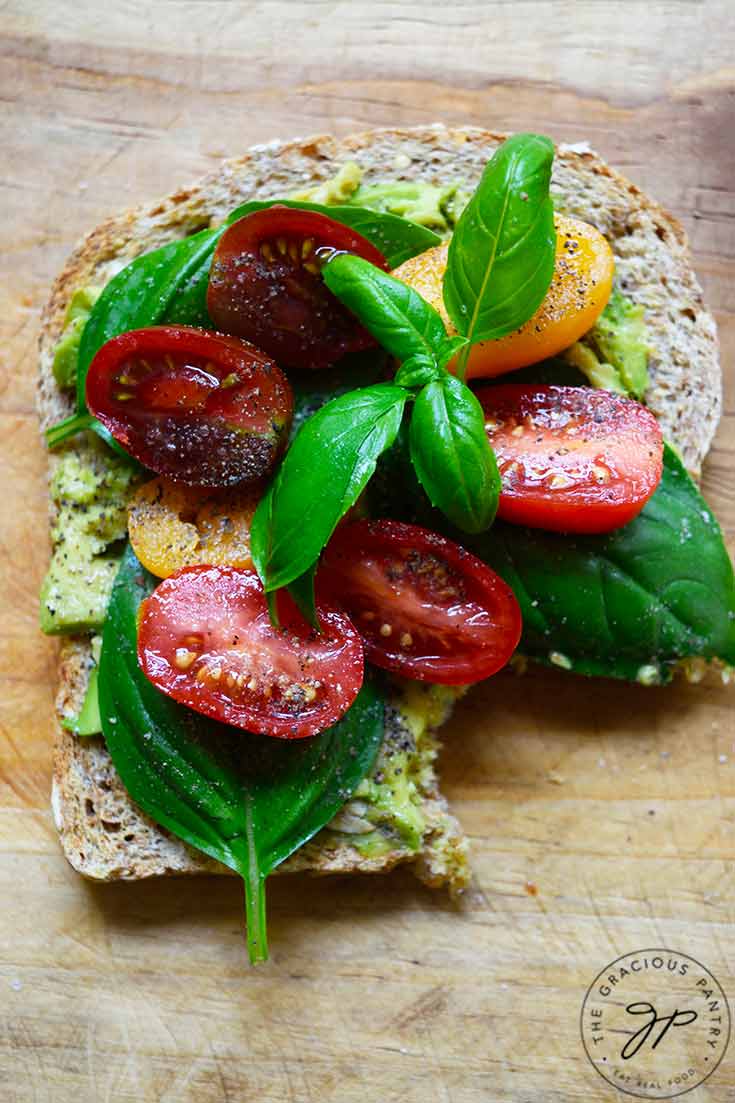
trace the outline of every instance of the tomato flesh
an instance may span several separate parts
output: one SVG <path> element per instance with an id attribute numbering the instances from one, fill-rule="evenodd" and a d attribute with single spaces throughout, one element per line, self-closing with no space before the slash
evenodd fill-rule
<path id="1" fill-rule="evenodd" d="M 321 276 L 320 260 L 336 251 L 357 254 L 386 271 L 388 266 L 382 254 L 362 236 L 346 226 L 316 212 L 301 211 L 276 205 L 245 217 L 230 225 L 220 240 L 213 258 L 207 297 L 208 312 L 216 326 L 224 332 L 241 335 L 269 353 L 284 367 L 319 369 L 335 363 L 346 354 L 375 345 L 375 341 L 326 286 Z"/>
<path id="2" fill-rule="evenodd" d="M 663 442 L 660 426 L 650 411 L 637 402 L 606 391 L 580 387 L 510 384 L 482 389 L 477 393 L 485 412 L 487 434 L 496 453 L 502 486 L 497 516 L 513 523 L 570 533 L 603 533 L 623 526 L 638 514 L 658 486 L 662 472 Z"/>
<path id="3" fill-rule="evenodd" d="M 190 486 L 227 487 L 260 479 L 270 472 L 286 441 L 293 413 L 293 398 L 290 386 L 279 368 L 263 353 L 243 340 L 184 326 L 158 326 L 131 331 L 111 339 L 98 352 L 90 367 L 86 384 L 86 396 L 89 409 L 128 452 L 153 471 Z"/>
<path id="4" fill-rule="evenodd" d="M 230 567 L 190 566 L 165 579 L 141 606 L 137 656 L 143 672 L 156 687 L 174 699 L 200 713 L 250 732 L 289 739 L 311 736 L 333 725 L 351 706 L 363 682 L 364 662 L 361 639 L 346 615 L 327 602 L 319 602 L 320 634 L 307 624 L 287 594 L 279 593 L 280 629 L 271 625 L 262 586 L 256 572 Z"/>
<path id="5" fill-rule="evenodd" d="M 509 661 L 518 643 L 521 631 L 521 614 L 513 592 L 490 568 L 461 547 L 426 529 L 400 522 L 363 520 L 341 526 L 330 543 L 320 566 L 319 585 L 344 607 L 363 638 L 366 658 L 375 665 L 415 679 L 450 685 L 470 684 L 492 675 Z"/>

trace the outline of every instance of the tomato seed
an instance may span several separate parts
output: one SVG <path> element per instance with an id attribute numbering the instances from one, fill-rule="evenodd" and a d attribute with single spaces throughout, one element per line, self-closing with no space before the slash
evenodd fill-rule
<path id="1" fill-rule="evenodd" d="M 383 623 L 380 628 L 380 635 L 384 637 L 389 637 L 392 633 L 392 626 L 387 623 Z"/>
<path id="2" fill-rule="evenodd" d="M 175 664 L 178 669 L 184 671 L 190 667 L 197 657 L 196 653 L 184 648 L 177 648 L 175 654 Z"/>

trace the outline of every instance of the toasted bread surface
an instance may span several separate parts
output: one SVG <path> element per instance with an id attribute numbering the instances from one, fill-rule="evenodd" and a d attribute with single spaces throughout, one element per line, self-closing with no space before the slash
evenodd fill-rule
<path id="1" fill-rule="evenodd" d="M 330 178 L 348 160 L 358 161 L 368 182 L 403 179 L 443 184 L 455 180 L 472 189 L 489 157 L 505 136 L 475 128 L 451 129 L 437 126 L 402 130 L 377 130 L 340 139 L 324 136 L 254 147 L 193 185 L 162 199 L 111 217 L 84 238 L 57 279 L 41 320 L 39 410 L 44 428 L 69 414 L 72 400 L 57 389 L 52 372 L 53 349 L 61 333 L 67 302 L 75 289 L 86 284 L 104 285 L 135 256 L 224 220 L 235 206 L 254 198 L 282 197 Z M 688 468 L 697 474 L 713 438 L 722 405 L 715 322 L 704 306 L 701 289 L 691 266 L 686 237 L 678 221 L 590 151 L 561 146 L 556 153 L 552 186 L 556 206 L 597 226 L 610 241 L 616 259 L 616 283 L 627 296 L 645 307 L 650 344 L 650 383 L 645 399 L 661 422 L 665 436 L 678 447 Z M 126 794 L 101 739 L 80 740 L 58 725 L 52 805 L 66 855 L 79 872 L 96 879 L 140 878 L 171 873 L 226 872 L 224 868 L 183 844 L 144 816 Z M 438 790 L 433 764 L 437 745 L 431 731 L 441 716 L 408 723 L 398 699 L 389 723 L 413 727 L 412 738 L 418 740 L 422 765 L 421 806 L 427 825 L 420 854 L 399 847 L 377 857 L 367 857 L 329 833 L 318 836 L 279 868 L 323 873 L 384 870 L 411 860 L 418 875 L 429 884 L 462 888 L 468 877 L 466 840 Z M 61 644 L 59 715 L 75 712 L 82 698 L 92 657 L 85 639 L 67 639 Z"/>

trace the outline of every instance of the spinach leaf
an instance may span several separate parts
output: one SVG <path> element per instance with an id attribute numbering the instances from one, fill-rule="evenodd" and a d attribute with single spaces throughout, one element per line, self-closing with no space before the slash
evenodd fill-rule
<path id="1" fill-rule="evenodd" d="M 375 348 L 356 353 L 350 354 L 333 367 L 316 371 L 306 369 L 301 371 L 293 370 L 288 373 L 294 396 L 294 413 L 291 437 L 293 438 L 306 420 L 328 402 L 355 389 L 364 388 L 389 379 L 391 373 L 387 370 L 388 356 L 380 349 Z"/>
<path id="2" fill-rule="evenodd" d="M 251 201 L 237 208 L 227 219 L 228 224 L 251 213 L 276 205 L 320 213 L 355 230 L 373 244 L 383 254 L 390 268 L 396 268 L 404 261 L 441 243 L 441 237 L 426 227 L 407 220 L 399 216 L 375 211 L 363 207 L 347 205 L 331 206 L 284 199 L 274 199 L 266 201 Z"/>
<path id="3" fill-rule="evenodd" d="M 482 407 L 473 392 L 460 380 L 445 372 L 442 376 L 424 387 L 415 400 L 410 423 L 410 453 L 414 468 L 432 504 L 440 509 L 453 524 L 467 533 L 480 533 L 491 525 L 496 513 L 500 489 L 500 479 L 494 454 L 487 437 Z"/>
<path id="4" fill-rule="evenodd" d="M 165 321 L 174 300 L 180 293 L 186 294 L 197 272 L 208 272 L 212 255 L 223 228 L 203 231 L 145 254 L 132 261 L 111 280 L 95 303 L 82 335 L 80 344 L 77 379 L 77 405 L 80 413 L 86 410 L 85 391 L 88 369 L 98 350 L 111 338 L 124 332 Z M 201 316 L 195 312 L 190 317 L 176 317 L 177 322 L 201 325 Z"/>
<path id="5" fill-rule="evenodd" d="M 448 314 L 459 333 L 467 337 L 470 343 L 499 338 L 518 328 L 533 315 L 546 295 L 554 271 L 556 239 L 549 187 L 554 150 L 550 139 L 532 134 L 517 134 L 502 144 L 484 170 L 480 183 L 459 219 L 450 242 L 443 284 L 443 296 Z M 460 356 L 458 374 L 463 375 L 469 343 Z"/>
<path id="6" fill-rule="evenodd" d="M 117 771 L 132 798 L 150 817 L 189 844 L 241 874 L 245 887 L 249 955 L 253 962 L 267 959 L 264 882 L 269 873 L 331 820 L 372 766 L 384 733 L 384 708 L 381 692 L 368 681 L 348 713 L 334 726 L 311 740 L 287 741 L 252 735 L 213 722 L 164 696 L 143 675 L 137 663 L 137 614 L 141 600 L 149 594 L 157 581 L 145 572 L 128 548 L 116 580 L 105 625 L 99 676 L 99 696 L 104 736 Z"/>
<path id="7" fill-rule="evenodd" d="M 373 473 L 378 456 L 393 442 L 400 425 L 407 394 L 403 389 L 390 384 L 377 385 L 348 393 L 329 402 L 302 425 L 266 495 L 256 509 L 251 528 L 251 555 L 267 592 L 288 585 L 313 566 L 339 521 L 354 504 Z"/>
<path id="8" fill-rule="evenodd" d="M 735 586 L 732 566 L 716 520 L 672 449 L 665 447 L 663 481 L 638 517 L 621 529 L 603 536 L 572 537 L 500 523 L 468 545 L 512 586 L 521 606 L 525 628 L 519 650 L 528 655 L 584 674 L 631 679 L 666 680 L 675 661 L 688 657 L 718 658 L 728 664 L 735 665 Z"/>
<path id="9" fill-rule="evenodd" d="M 392 448 L 381 458 L 366 497 L 370 514 L 410 521 L 444 533 L 468 548 L 495 570 L 512 586 L 521 607 L 525 631 L 518 650 L 532 659 L 588 675 L 634 680 L 668 681 L 674 663 L 685 658 L 716 658 L 735 666 L 735 588 L 732 566 L 715 517 L 671 448 L 665 447 L 663 480 L 639 516 L 623 528 L 606 535 L 585 537 L 557 534 L 496 521 L 490 530 L 470 537 L 446 525 L 440 513 L 432 508 L 411 467 L 407 435 L 402 430 Z"/>

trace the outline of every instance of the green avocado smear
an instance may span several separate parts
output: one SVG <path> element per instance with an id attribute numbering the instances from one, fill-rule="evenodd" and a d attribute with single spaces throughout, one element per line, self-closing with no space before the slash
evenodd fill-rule
<path id="1" fill-rule="evenodd" d="M 370 185 L 363 184 L 363 171 L 356 162 L 347 162 L 334 176 L 314 186 L 295 193 L 289 197 L 294 200 L 321 204 L 329 206 L 351 205 L 401 217 L 409 221 L 426 227 L 443 236 L 450 235 L 470 195 L 458 182 L 443 186 L 420 181 L 391 181 Z"/>
<path id="2" fill-rule="evenodd" d="M 48 634 L 78 633 L 100 629 L 104 623 L 107 606 L 120 555 L 118 548 L 127 535 L 127 504 L 129 495 L 139 476 L 129 463 L 111 453 L 101 442 L 90 435 L 72 449 L 67 448 L 59 455 L 50 483 L 50 494 L 55 514 L 51 532 L 54 549 L 50 565 L 41 590 L 40 615 L 41 629 Z"/>

